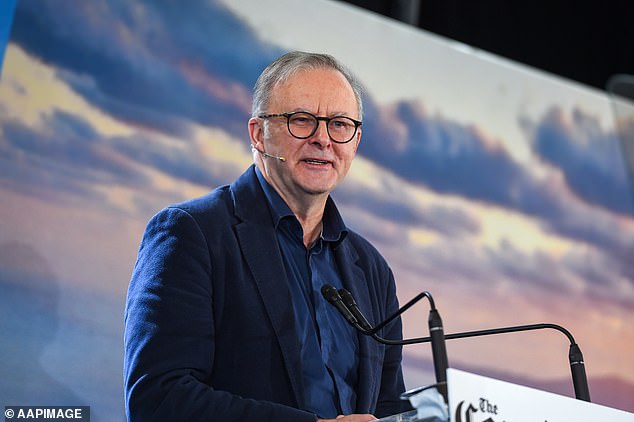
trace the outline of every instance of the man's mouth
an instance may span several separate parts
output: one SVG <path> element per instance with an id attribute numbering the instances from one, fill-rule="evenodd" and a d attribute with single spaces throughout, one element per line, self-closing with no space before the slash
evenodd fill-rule
<path id="1" fill-rule="evenodd" d="M 305 159 L 304 161 L 310 164 L 314 164 L 323 165 L 331 163 L 329 161 L 314 159 Z"/>

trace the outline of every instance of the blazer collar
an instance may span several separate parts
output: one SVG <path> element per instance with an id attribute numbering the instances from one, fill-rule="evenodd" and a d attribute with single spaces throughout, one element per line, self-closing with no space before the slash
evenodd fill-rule
<path id="1" fill-rule="evenodd" d="M 255 174 L 253 165 L 231 184 L 231 190 L 236 217 L 240 220 L 235 227 L 237 237 L 246 262 L 250 270 L 277 338 L 284 360 L 287 372 L 299 408 L 303 403 L 302 379 L 301 377 L 299 336 L 296 330 L 291 294 L 281 255 L 277 247 L 273 247 L 277 242 L 272 218 L 264 194 Z"/>

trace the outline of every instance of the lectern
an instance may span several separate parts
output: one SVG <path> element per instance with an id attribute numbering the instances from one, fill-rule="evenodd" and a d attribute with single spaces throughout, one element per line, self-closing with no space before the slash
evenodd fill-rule
<path id="1" fill-rule="evenodd" d="M 624 411 L 532 388 L 449 368 L 447 372 L 448 407 L 444 409 L 447 415 L 443 418 L 428 415 L 437 411 L 422 408 L 413 411 L 380 419 L 384 422 L 547 422 L 634 422 L 634 414 Z M 430 406 L 445 406 L 441 399 Z"/>

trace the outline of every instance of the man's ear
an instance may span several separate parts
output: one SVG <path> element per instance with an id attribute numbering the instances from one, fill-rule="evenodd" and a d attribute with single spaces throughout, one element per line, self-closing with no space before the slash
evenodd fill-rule
<path id="1" fill-rule="evenodd" d="M 251 117 L 248 122 L 248 128 L 250 140 L 252 145 L 259 149 L 262 149 L 264 130 L 262 123 L 262 120 L 256 117 Z"/>

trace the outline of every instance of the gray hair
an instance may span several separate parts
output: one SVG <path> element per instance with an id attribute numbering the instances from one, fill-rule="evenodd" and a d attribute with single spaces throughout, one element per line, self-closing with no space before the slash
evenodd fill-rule
<path id="1" fill-rule="evenodd" d="M 266 112 L 269 103 L 272 90 L 277 85 L 286 81 L 298 72 L 303 70 L 314 69 L 332 69 L 341 73 L 352 87 L 358 107 L 359 120 L 361 120 L 363 114 L 362 95 L 362 89 L 360 84 L 354 75 L 342 64 L 332 56 L 327 54 L 313 53 L 298 51 L 293 51 L 283 55 L 270 64 L 261 74 L 256 82 L 254 89 L 252 109 L 252 116 L 256 117 L 260 114 Z"/>

